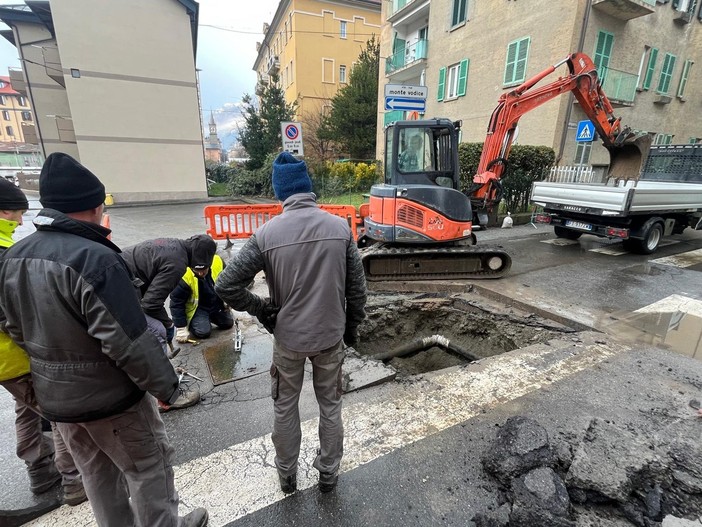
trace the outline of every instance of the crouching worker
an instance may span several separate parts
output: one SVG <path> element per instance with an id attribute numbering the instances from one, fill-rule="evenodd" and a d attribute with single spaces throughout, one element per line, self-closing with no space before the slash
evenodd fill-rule
<path id="1" fill-rule="evenodd" d="M 233 327 L 233 317 L 229 309 L 215 292 L 214 285 L 217 278 L 224 268 L 224 263 L 220 256 L 215 255 L 210 266 L 202 264 L 188 268 L 180 282 L 170 296 L 170 310 L 173 321 L 176 327 L 176 340 L 180 343 L 188 342 L 190 335 L 198 339 L 208 338 L 211 333 L 211 324 L 215 325 L 221 329 L 229 329 Z"/>

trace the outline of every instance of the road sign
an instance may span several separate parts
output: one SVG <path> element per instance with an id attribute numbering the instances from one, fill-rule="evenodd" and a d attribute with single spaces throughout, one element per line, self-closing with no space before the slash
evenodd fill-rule
<path id="1" fill-rule="evenodd" d="M 576 133 L 576 142 L 593 142 L 595 135 L 595 128 L 593 123 L 589 120 L 583 120 L 579 121 Z"/>
<path id="2" fill-rule="evenodd" d="M 426 107 L 426 101 L 423 99 L 392 97 L 385 97 L 385 110 L 406 111 L 411 111 L 424 112 Z"/>
<path id="3" fill-rule="evenodd" d="M 399 84 L 385 84 L 384 94 L 386 98 L 391 97 L 397 97 L 409 99 L 419 99 L 426 100 L 428 93 L 428 87 L 424 86 L 398 85 Z"/>
<path id="4" fill-rule="evenodd" d="M 300 156 L 304 156 L 301 123 L 297 122 L 281 122 L 281 126 L 282 144 L 283 150 L 292 154 Z"/>

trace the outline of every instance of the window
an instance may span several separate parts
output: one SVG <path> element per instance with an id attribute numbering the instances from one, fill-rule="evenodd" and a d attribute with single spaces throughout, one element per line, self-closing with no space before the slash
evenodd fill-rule
<path id="1" fill-rule="evenodd" d="M 290 70 L 290 80 L 289 78 L 291 85 L 294 80 L 294 74 L 293 65 L 293 61 L 291 60 L 289 64 Z"/>
<path id="2" fill-rule="evenodd" d="M 505 86 L 523 82 L 525 79 L 528 51 L 530 43 L 530 36 L 513 42 L 508 45 L 504 81 Z"/>
<path id="3" fill-rule="evenodd" d="M 643 90 L 647 90 L 650 88 L 654 73 L 658 52 L 658 48 L 652 48 L 650 53 L 643 84 Z"/>
<path id="4" fill-rule="evenodd" d="M 14 132 L 12 126 L 6 126 L 6 132 L 8 136 L 14 136 Z"/>
<path id="5" fill-rule="evenodd" d="M 466 89 L 469 64 L 469 59 L 464 59 L 459 63 L 452 65 L 447 68 L 441 68 L 439 72 L 439 90 L 437 98 L 440 101 L 453 99 L 466 95 Z"/>
<path id="6" fill-rule="evenodd" d="M 10 121 L 10 112 L 6 110 L 4 110 L 2 111 L 3 119 L 6 121 Z"/>
<path id="7" fill-rule="evenodd" d="M 667 52 L 664 59 L 663 65 L 660 76 L 658 86 L 656 91 L 661 94 L 667 94 L 669 91 L 670 83 L 676 60 L 675 56 Z"/>
<path id="8" fill-rule="evenodd" d="M 0 95 L 0 105 L 6 105 L 6 99 L 4 95 Z"/>
<path id="9" fill-rule="evenodd" d="M 26 102 L 26 98 L 23 96 L 19 96 L 18 99 L 19 105 L 22 106 L 27 106 Z"/>
<path id="10" fill-rule="evenodd" d="M 683 99 L 686 86 L 689 74 L 690 69 L 693 63 L 693 60 L 686 60 L 684 64 L 682 72 L 678 89 L 676 94 L 678 98 Z"/>
<path id="11" fill-rule="evenodd" d="M 602 84 L 605 82 L 611 56 L 614 38 L 614 34 L 604 31 L 599 31 L 594 54 L 594 63 L 597 68 L 598 76 Z"/>
<path id="12" fill-rule="evenodd" d="M 334 59 L 322 59 L 323 65 L 322 82 L 327 83 L 334 83 Z"/>
<path id="13" fill-rule="evenodd" d="M 293 31 L 292 28 L 292 13 L 289 13 L 288 18 L 288 25 L 286 26 L 289 32 L 289 38 L 292 38 Z"/>
<path id="14" fill-rule="evenodd" d="M 653 144 L 656 145 L 664 145 L 671 144 L 672 142 L 673 134 L 667 134 L 657 133 L 654 139 Z"/>
<path id="15" fill-rule="evenodd" d="M 467 0 L 453 0 L 453 4 L 451 26 L 453 27 L 465 22 L 466 16 Z"/>
<path id="16" fill-rule="evenodd" d="M 81 77 L 81 73 L 79 69 L 71 68 L 71 77 L 74 78 L 79 78 Z"/>
<path id="17" fill-rule="evenodd" d="M 283 36 L 284 34 L 284 43 L 287 44 L 288 40 L 288 21 L 286 21 L 284 27 L 285 28 L 284 31 Z"/>
<path id="18" fill-rule="evenodd" d="M 32 115 L 30 111 L 22 111 L 21 114 L 23 120 L 26 121 L 32 121 Z"/>
<path id="19" fill-rule="evenodd" d="M 592 141 L 583 142 L 585 141 L 580 141 L 576 143 L 576 150 L 574 162 L 575 165 L 588 165 L 589 163 L 592 147 Z"/>
<path id="20" fill-rule="evenodd" d="M 347 38 L 347 22 L 345 21 L 340 21 L 340 38 L 345 39 Z"/>
<path id="21" fill-rule="evenodd" d="M 341 83 L 345 83 L 347 82 L 346 77 L 346 66 L 344 65 L 340 65 L 339 74 L 339 82 Z"/>

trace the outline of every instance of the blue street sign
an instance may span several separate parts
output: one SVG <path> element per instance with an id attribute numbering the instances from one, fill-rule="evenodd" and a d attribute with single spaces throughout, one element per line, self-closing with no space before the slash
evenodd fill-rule
<path id="1" fill-rule="evenodd" d="M 385 110 L 406 111 L 413 111 L 424 112 L 426 107 L 426 99 L 410 98 L 406 98 L 390 96 L 391 97 L 385 97 Z"/>
<path id="2" fill-rule="evenodd" d="M 578 122 L 578 125 L 576 133 L 576 142 L 593 142 L 595 135 L 595 128 L 593 123 L 589 120 L 583 120 Z"/>

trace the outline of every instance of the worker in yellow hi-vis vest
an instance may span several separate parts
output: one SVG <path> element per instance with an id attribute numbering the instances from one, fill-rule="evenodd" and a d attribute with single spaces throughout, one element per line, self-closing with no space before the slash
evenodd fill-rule
<path id="1" fill-rule="evenodd" d="M 176 341 L 181 343 L 186 342 L 192 337 L 201 339 L 210 337 L 212 324 L 221 329 L 230 329 L 233 325 L 233 317 L 230 310 L 216 293 L 214 288 L 214 284 L 218 276 L 224 268 L 224 263 L 220 256 L 215 255 L 209 268 L 201 264 L 192 268 L 188 268 L 180 282 L 170 296 L 170 309 L 172 318 L 176 328 Z"/>

